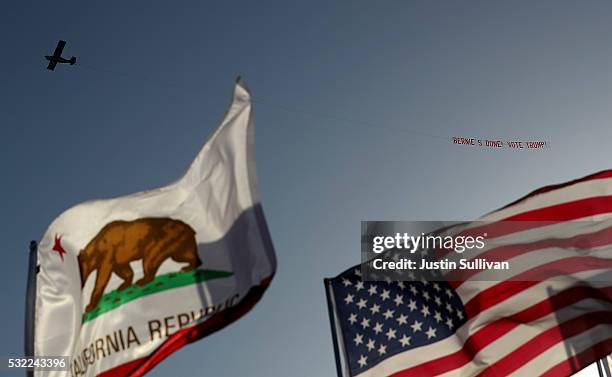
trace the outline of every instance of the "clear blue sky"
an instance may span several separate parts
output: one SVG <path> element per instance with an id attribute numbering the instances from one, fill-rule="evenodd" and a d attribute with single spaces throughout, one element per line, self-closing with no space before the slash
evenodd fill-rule
<path id="1" fill-rule="evenodd" d="M 575 178 L 606 168 L 612 163 L 612 4 L 608 1 L 473 1 L 463 2 L 417 1 L 183 1 L 74 2 L 18 0 L 0 3 L 0 43 L 1 209 L 0 223 L 2 246 L 0 269 L 2 300 L 0 355 L 21 355 L 28 241 L 40 237 L 51 220 L 67 207 L 87 199 L 121 195 L 166 184 L 181 175 L 226 109 L 235 76 L 242 73 L 255 99 L 258 176 L 261 196 L 279 261 L 278 275 L 262 301 L 249 315 L 220 332 L 180 350 L 152 371 L 151 375 L 262 376 L 331 376 L 335 368 L 322 280 L 358 262 L 360 220 L 458 220 L 475 218 L 543 185 Z M 545 151 L 496 151 L 453 146 L 449 137 L 547 139 L 553 147 Z M 77 65 L 48 72 L 42 55 L 51 53 L 59 38 L 68 41 L 64 55 L 78 57 Z M 442 136 L 449 139 L 422 136 L 419 132 Z"/>

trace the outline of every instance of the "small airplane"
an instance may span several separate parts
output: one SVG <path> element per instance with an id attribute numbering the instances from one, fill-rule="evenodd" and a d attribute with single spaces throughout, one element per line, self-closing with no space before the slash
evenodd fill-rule
<path id="1" fill-rule="evenodd" d="M 59 40 L 54 52 L 52 56 L 44 56 L 49 62 L 47 69 L 53 71 L 58 63 L 67 63 L 73 66 L 76 62 L 76 57 L 73 56 L 69 59 L 62 58 L 61 55 L 66 43 L 64 40 Z"/>

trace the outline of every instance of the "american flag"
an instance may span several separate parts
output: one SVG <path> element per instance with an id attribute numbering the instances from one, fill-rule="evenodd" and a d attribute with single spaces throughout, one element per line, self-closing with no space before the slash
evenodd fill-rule
<path id="1" fill-rule="evenodd" d="M 542 188 L 510 204 L 479 219 L 491 223 L 514 221 L 539 221 L 529 228 L 519 227 L 503 234 L 493 235 L 492 246 L 471 257 L 485 257 L 529 265 L 533 271 L 546 271 L 542 280 L 523 280 L 518 275 L 503 280 L 485 279 L 491 271 L 475 271 L 470 273 L 467 280 L 452 280 L 453 271 L 446 275 L 448 281 L 411 280 L 402 282 L 362 280 L 359 265 L 325 282 L 339 375 L 364 377 L 391 376 L 397 377 L 442 375 L 449 376 L 568 376 L 612 352 L 612 169 L 566 183 Z M 474 222 L 473 229 L 483 224 Z"/>

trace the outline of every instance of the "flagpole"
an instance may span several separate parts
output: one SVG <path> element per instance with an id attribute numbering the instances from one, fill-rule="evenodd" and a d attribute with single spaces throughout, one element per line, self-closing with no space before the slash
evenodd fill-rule
<path id="1" fill-rule="evenodd" d="M 34 356 L 34 328 L 35 310 L 36 288 L 36 279 L 38 271 L 37 260 L 37 249 L 38 245 L 36 241 L 30 241 L 29 252 L 29 257 L 28 272 L 26 296 L 25 319 L 24 346 L 25 356 L 28 357 Z M 32 377 L 35 373 L 31 370 L 29 370 L 25 372 L 27 377 Z"/>
<path id="2" fill-rule="evenodd" d="M 606 377 L 612 377 L 612 373 L 611 373 L 608 361 L 607 356 L 601 359 L 600 359 L 602 366 L 602 367 L 606 374 Z"/>
<path id="3" fill-rule="evenodd" d="M 605 357 L 596 361 L 598 372 L 600 377 L 610 377 L 610 371 L 609 367 L 607 363 L 607 358 Z"/>
<path id="4" fill-rule="evenodd" d="M 333 293 L 331 292 L 332 288 L 331 286 L 330 279 L 324 279 L 324 283 L 326 294 L 331 327 L 332 337 L 334 348 L 334 353 L 336 364 L 337 373 L 338 377 L 342 377 L 346 376 L 343 366 L 345 359 L 344 352 L 341 355 L 340 348 L 344 348 L 339 342 L 337 331 L 336 311 L 333 296 L 332 298 Z"/>

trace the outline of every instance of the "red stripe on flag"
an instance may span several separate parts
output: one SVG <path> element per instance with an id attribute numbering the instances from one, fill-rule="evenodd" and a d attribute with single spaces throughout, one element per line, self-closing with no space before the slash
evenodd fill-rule
<path id="1" fill-rule="evenodd" d="M 460 232 L 455 236 L 469 236 L 476 237 L 486 234 L 489 239 L 505 236 L 523 231 L 539 228 L 564 222 L 601 214 L 612 212 L 612 195 L 587 198 L 558 204 L 551 206 L 539 208 L 521 213 L 493 222 L 486 222 L 482 225 Z M 437 255 L 441 258 L 453 252 L 453 250 L 442 249 L 437 251 Z"/>
<path id="2" fill-rule="evenodd" d="M 477 375 L 478 377 L 495 376 L 505 376 L 520 368 L 523 365 L 563 340 L 575 336 L 592 328 L 600 324 L 612 324 L 612 316 L 610 311 L 598 311 L 596 312 L 590 312 L 565 322 L 557 326 L 544 331 L 535 337 L 531 339 L 487 368 Z"/>
<path id="3" fill-rule="evenodd" d="M 567 221 L 612 211 L 612 195 L 604 196 L 592 197 L 563 203 L 524 212 L 506 218 L 502 221 Z"/>
<path id="4" fill-rule="evenodd" d="M 585 271 L 608 268 L 612 268 L 612 260 L 594 257 L 583 257 L 579 256 L 562 259 L 543 265 L 538 266 L 521 274 L 516 275 L 514 280 L 510 281 L 506 280 L 486 289 L 475 296 L 465 305 L 465 310 L 469 318 L 473 318 L 478 314 L 543 281 L 558 276 L 569 275 Z"/>
<path id="5" fill-rule="evenodd" d="M 107 377 L 122 376 L 137 377 L 143 375 L 164 359 L 177 350 L 186 345 L 221 329 L 234 322 L 252 309 L 255 304 L 259 301 L 272 279 L 272 276 L 262 280 L 260 285 L 251 288 L 243 300 L 235 306 L 214 315 L 200 324 L 180 330 L 168 337 L 160 346 L 147 356 L 120 365 L 98 374 L 99 377 Z"/>
<path id="6" fill-rule="evenodd" d="M 490 262 L 499 261 L 505 261 L 515 257 L 521 255 L 531 252 L 554 247 L 568 249 L 572 248 L 583 249 L 593 248 L 603 246 L 612 243 L 612 226 L 592 233 L 582 234 L 567 238 L 559 238 L 545 239 L 533 242 L 496 247 L 478 255 L 474 258 L 483 258 Z M 470 270 L 454 270 L 448 273 L 446 277 L 449 281 L 450 285 L 455 289 L 459 287 L 466 280 L 484 269 L 472 269 Z"/>
<path id="7" fill-rule="evenodd" d="M 535 190 L 528 194 L 508 204 L 500 209 L 504 209 L 510 207 L 519 203 L 529 198 L 552 191 L 556 190 L 583 182 L 601 179 L 612 178 L 612 169 L 598 172 L 581 178 L 566 182 L 558 184 L 546 186 Z M 498 210 L 493 212 L 500 211 Z"/>

